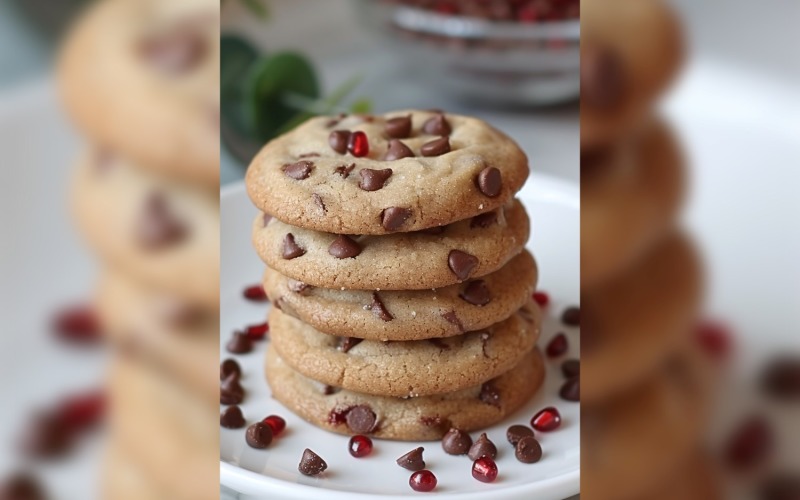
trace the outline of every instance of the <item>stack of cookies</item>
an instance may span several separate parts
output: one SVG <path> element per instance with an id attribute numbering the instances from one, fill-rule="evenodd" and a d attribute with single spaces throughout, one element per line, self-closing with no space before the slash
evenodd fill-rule
<path id="1" fill-rule="evenodd" d="M 253 224 L 253 240 L 258 253 L 268 266 L 263 284 L 273 306 L 269 316 L 271 343 L 267 353 L 266 374 L 274 397 L 310 423 L 335 432 L 401 440 L 437 440 L 451 427 L 469 431 L 489 426 L 520 407 L 538 390 L 544 377 L 543 362 L 535 346 L 540 332 L 540 311 L 531 299 L 537 280 L 536 262 L 524 248 L 531 226 L 523 205 L 513 197 L 528 177 L 527 157 L 511 139 L 480 120 L 436 111 L 407 110 L 376 116 L 317 117 L 268 144 L 254 159 L 247 173 L 247 191 L 261 213 Z"/>
<path id="2" fill-rule="evenodd" d="M 668 125 L 653 112 L 656 99 L 678 72 L 683 55 L 680 26 L 673 12 L 659 0 L 605 0 L 582 3 L 581 186 L 581 223 L 582 387 L 582 496 L 588 499 L 715 499 L 707 470 L 711 467 L 699 443 L 704 429 L 708 376 L 692 336 L 702 300 L 702 276 L 699 259 L 689 238 L 675 223 L 685 191 L 685 164 L 678 144 Z"/>
<path id="3" fill-rule="evenodd" d="M 72 192 L 72 206 L 76 222 L 103 265 L 97 296 L 97 309 L 106 331 L 119 349 L 112 363 L 110 382 L 111 417 L 110 441 L 105 467 L 104 496 L 115 499 L 190 499 L 217 498 L 217 439 L 219 287 L 219 3 L 209 0 L 106 0 L 92 5 L 75 27 L 65 45 L 59 67 L 61 88 L 68 111 L 92 143 L 76 167 Z"/>

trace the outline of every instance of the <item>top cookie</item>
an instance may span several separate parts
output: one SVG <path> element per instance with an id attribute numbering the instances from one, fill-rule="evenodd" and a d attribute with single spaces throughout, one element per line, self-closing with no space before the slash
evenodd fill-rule
<path id="1" fill-rule="evenodd" d="M 406 110 L 375 116 L 317 117 L 271 142 L 255 157 L 247 172 L 247 191 L 258 208 L 291 225 L 336 234 L 379 234 L 413 231 L 444 225 L 490 211 L 503 205 L 521 188 L 528 176 L 527 158 L 512 139 L 479 119 L 428 111 Z"/>
<path id="2" fill-rule="evenodd" d="M 68 111 L 77 124 L 96 143 L 119 153 L 137 164 L 180 179 L 217 188 L 219 179 L 219 2 L 207 0 L 108 0 L 94 4 L 78 23 L 67 40 L 59 62 L 59 86 Z"/>

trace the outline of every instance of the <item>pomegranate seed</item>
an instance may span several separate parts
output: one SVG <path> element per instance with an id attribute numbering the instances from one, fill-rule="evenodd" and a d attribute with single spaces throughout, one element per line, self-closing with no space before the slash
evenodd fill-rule
<path id="1" fill-rule="evenodd" d="M 546 292 L 538 291 L 533 293 L 533 298 L 540 307 L 545 307 L 549 304 L 550 300 L 549 296 Z"/>
<path id="2" fill-rule="evenodd" d="M 251 301 L 258 302 L 267 302 L 268 298 L 264 289 L 261 284 L 249 286 L 243 290 L 243 294 L 244 298 Z"/>
<path id="3" fill-rule="evenodd" d="M 531 426 L 536 430 L 544 432 L 552 431 L 560 427 L 562 421 L 559 411 L 554 407 L 547 407 L 537 413 L 531 420 Z"/>
<path id="4" fill-rule="evenodd" d="M 494 460 L 488 457 L 484 456 L 474 461 L 472 468 L 472 476 L 479 481 L 487 483 L 493 482 L 496 480 L 498 473 L 498 469 Z"/>
<path id="5" fill-rule="evenodd" d="M 429 492 L 436 488 L 437 482 L 436 476 L 430 470 L 421 470 L 413 473 L 410 477 L 409 484 L 412 489 L 419 492 Z"/>
<path id="6" fill-rule="evenodd" d="M 351 134 L 348 143 L 348 150 L 354 157 L 363 157 L 368 155 L 369 151 L 369 143 L 366 134 L 362 131 L 356 131 Z"/>
<path id="7" fill-rule="evenodd" d="M 436 4 L 435 9 L 438 13 L 446 15 L 453 15 L 458 13 L 458 8 L 453 3 L 447 2 L 440 2 Z"/>
<path id="8" fill-rule="evenodd" d="M 53 323 L 53 330 L 55 334 L 65 341 L 84 344 L 93 344 L 98 342 L 101 338 L 101 332 L 99 322 L 93 310 L 88 306 L 78 306 L 58 312 L 54 318 Z"/>
<path id="9" fill-rule="evenodd" d="M 286 426 L 286 422 L 282 417 L 275 415 L 269 415 L 261 421 L 272 428 L 273 436 L 278 437 L 284 430 Z"/>
<path id="10" fill-rule="evenodd" d="M 697 337 L 700 344 L 708 354 L 717 359 L 723 359 L 727 357 L 732 349 L 732 337 L 728 329 L 722 323 L 711 321 L 703 321 L 697 328 Z"/>
<path id="11" fill-rule="evenodd" d="M 518 11 L 517 16 L 519 21 L 525 23 L 532 23 L 536 22 L 539 18 L 538 14 L 536 10 L 531 4 L 522 8 Z"/>
<path id="12" fill-rule="evenodd" d="M 352 456 L 358 458 L 364 457 L 368 455 L 372 452 L 373 446 L 372 440 L 368 437 L 363 435 L 356 435 L 351 438 L 349 442 L 349 451 Z"/>
<path id="13" fill-rule="evenodd" d="M 100 421 L 104 413 L 106 402 L 105 394 L 100 391 L 92 393 L 71 397 L 63 401 L 58 412 L 62 421 L 71 429 L 78 430 L 84 430 L 94 426 Z"/>
<path id="14" fill-rule="evenodd" d="M 750 468 L 761 462 L 771 453 L 774 442 L 774 434 L 768 422 L 762 416 L 753 416 L 745 420 L 733 434 L 725 449 L 725 455 L 727 463 L 733 470 L 741 470 Z"/>
<path id="15" fill-rule="evenodd" d="M 551 339 L 546 348 L 546 352 L 547 356 L 551 358 L 555 358 L 563 355 L 567 352 L 568 348 L 568 342 L 566 337 L 563 333 L 559 333 Z"/>
<path id="16" fill-rule="evenodd" d="M 261 340 L 265 337 L 269 330 L 269 324 L 266 322 L 264 323 L 247 326 L 245 330 L 245 334 L 252 340 L 256 341 Z"/>

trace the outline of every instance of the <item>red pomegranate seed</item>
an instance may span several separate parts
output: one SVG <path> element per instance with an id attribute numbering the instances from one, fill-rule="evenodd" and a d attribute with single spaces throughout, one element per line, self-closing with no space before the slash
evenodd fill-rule
<path id="1" fill-rule="evenodd" d="M 528 5 L 518 10 L 517 16 L 519 21 L 525 23 L 533 23 L 540 19 L 537 12 L 533 5 Z"/>
<path id="2" fill-rule="evenodd" d="M 722 324 L 718 322 L 707 320 L 698 325 L 696 334 L 700 344 L 708 354 L 717 359 L 723 359 L 727 357 L 732 349 L 732 337 L 729 330 Z"/>
<path id="3" fill-rule="evenodd" d="M 88 306 L 82 305 L 60 311 L 55 316 L 53 320 L 53 330 L 55 334 L 63 340 L 76 343 L 87 344 L 97 343 L 101 338 L 101 332 L 99 322 L 93 310 Z"/>
<path id="4" fill-rule="evenodd" d="M 97 392 L 70 397 L 63 401 L 59 409 L 58 413 L 63 422 L 71 429 L 78 430 L 84 430 L 92 427 L 99 423 L 105 411 L 106 403 L 106 398 L 104 392 L 98 391 Z"/>
<path id="5" fill-rule="evenodd" d="M 435 5 L 435 9 L 438 13 L 446 15 L 453 15 L 458 13 L 458 9 L 454 3 L 448 2 L 440 2 Z"/>
<path id="6" fill-rule="evenodd" d="M 568 348 L 568 342 L 566 337 L 563 333 L 559 333 L 551 339 L 546 348 L 546 352 L 547 356 L 551 358 L 555 358 L 563 355 L 567 352 Z"/>
<path id="7" fill-rule="evenodd" d="M 368 455 L 372 452 L 373 446 L 372 440 L 368 437 L 363 435 L 356 435 L 351 438 L 349 442 L 349 451 L 352 456 L 358 458 L 364 457 Z"/>
<path id="8" fill-rule="evenodd" d="M 412 489 L 419 492 L 429 492 L 436 488 L 437 482 L 436 476 L 430 470 L 421 470 L 413 473 L 410 477 L 409 484 Z"/>
<path id="9" fill-rule="evenodd" d="M 286 422 L 282 417 L 275 415 L 269 415 L 261 421 L 272 428 L 273 436 L 278 437 L 284 430 L 286 426 Z"/>
<path id="10" fill-rule="evenodd" d="M 482 482 L 489 483 L 496 480 L 498 473 L 498 469 L 494 460 L 488 457 L 484 456 L 474 461 L 472 468 L 472 476 L 476 479 Z"/>
<path id="11" fill-rule="evenodd" d="M 264 289 L 261 284 L 249 286 L 243 290 L 243 294 L 244 298 L 251 301 L 260 302 L 267 302 L 268 298 Z"/>
<path id="12" fill-rule="evenodd" d="M 547 407 L 535 414 L 531 421 L 531 426 L 536 430 L 544 432 L 552 431 L 560 427 L 561 423 L 561 415 L 555 407 Z"/>
<path id="13" fill-rule="evenodd" d="M 533 298 L 540 307 L 544 307 L 548 305 L 550 301 L 549 295 L 545 292 L 541 291 L 538 291 L 533 293 Z"/>
<path id="14" fill-rule="evenodd" d="M 362 131 L 356 131 L 351 134 L 348 143 L 348 150 L 354 157 L 363 157 L 368 155 L 369 151 L 369 143 L 366 134 Z"/>
<path id="15" fill-rule="evenodd" d="M 752 416 L 743 422 L 733 434 L 725 449 L 726 462 L 733 469 L 739 471 L 750 468 L 762 462 L 772 451 L 774 443 L 774 434 L 768 422 L 762 416 Z"/>
<path id="16" fill-rule="evenodd" d="M 255 341 L 264 339 L 269 330 L 269 325 L 266 321 L 265 323 L 251 325 L 246 327 L 245 332 L 250 339 Z"/>

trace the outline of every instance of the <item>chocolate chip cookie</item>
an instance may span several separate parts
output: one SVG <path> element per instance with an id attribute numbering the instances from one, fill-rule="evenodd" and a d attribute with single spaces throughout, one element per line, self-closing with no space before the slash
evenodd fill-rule
<path id="1" fill-rule="evenodd" d="M 494 210 L 506 204 L 523 185 L 528 175 L 528 159 L 513 140 L 479 119 L 430 111 L 408 110 L 373 116 L 317 117 L 266 145 L 249 166 L 246 181 L 249 195 L 258 208 L 289 225 L 327 233 L 370 235 L 415 231 L 442 226 Z"/>
<path id="2" fill-rule="evenodd" d="M 528 302 L 536 286 L 538 271 L 535 260 L 529 252 L 523 251 L 500 269 L 484 277 L 433 290 L 381 291 L 338 290 L 315 287 L 286 277 L 268 267 L 264 277 L 264 286 L 271 301 L 285 313 L 295 317 L 319 331 L 332 335 L 379 340 L 406 341 L 447 337 L 488 327 L 508 317 Z M 458 318 L 455 322 L 447 318 Z"/>
<path id="3" fill-rule="evenodd" d="M 257 217 L 253 225 L 253 242 L 262 260 L 283 275 L 310 285 L 322 287 L 367 290 L 417 290 L 443 287 L 482 277 L 497 270 L 522 251 L 530 233 L 530 222 L 521 203 L 515 199 L 507 205 L 481 215 L 454 223 L 435 230 L 377 236 L 351 236 L 323 233 L 291 226 L 273 218 L 265 225 L 265 217 Z"/>
<path id="4" fill-rule="evenodd" d="M 538 350 L 531 351 L 511 370 L 488 382 L 452 393 L 414 398 L 403 398 L 367 395 L 323 385 L 299 374 L 281 359 L 273 346 L 267 350 L 266 374 L 274 397 L 290 409 L 315 425 L 340 434 L 367 434 L 380 438 L 410 441 L 438 441 L 452 426 L 468 432 L 495 424 L 521 407 L 540 387 L 544 378 L 544 366 L 542 357 Z"/>

